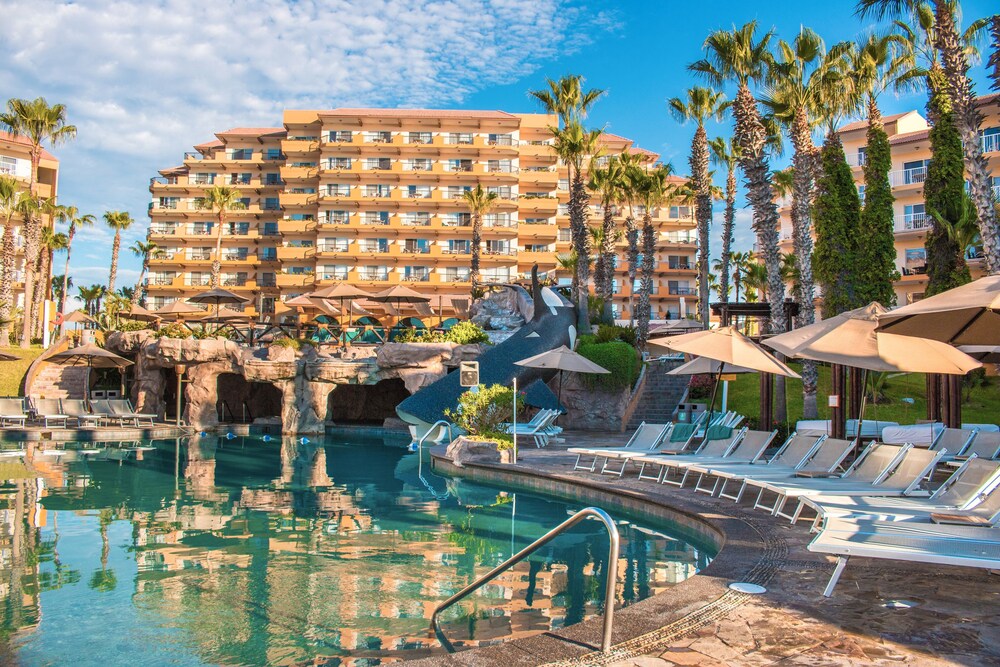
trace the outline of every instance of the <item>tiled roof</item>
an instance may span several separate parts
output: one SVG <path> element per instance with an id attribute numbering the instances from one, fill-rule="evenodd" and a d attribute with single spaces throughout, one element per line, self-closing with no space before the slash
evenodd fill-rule
<path id="1" fill-rule="evenodd" d="M 984 95 L 976 98 L 977 105 L 982 106 L 987 105 L 993 102 L 1000 102 L 1000 93 L 992 93 L 990 94 Z"/>
<path id="2" fill-rule="evenodd" d="M 868 126 L 868 122 L 867 118 L 862 120 L 856 121 L 847 124 L 838 129 L 838 132 L 847 132 L 855 130 L 867 128 Z M 914 113 L 911 111 L 895 114 L 883 117 L 883 124 L 895 121 L 904 116 L 910 113 Z"/>
<path id="3" fill-rule="evenodd" d="M 904 144 L 926 139 L 929 137 L 929 129 L 895 135 L 889 138 L 890 145 Z"/>
<path id="4" fill-rule="evenodd" d="M 284 135 L 287 131 L 283 128 L 277 128 L 271 127 L 253 128 L 240 127 L 217 133 L 217 136 L 223 135 L 242 136 L 254 136 L 279 135 Z"/>
<path id="5" fill-rule="evenodd" d="M 221 147 L 225 144 L 220 140 L 216 139 L 211 141 L 200 144 L 194 146 L 195 149 L 199 150 L 207 148 Z"/>
<path id="6" fill-rule="evenodd" d="M 27 138 L 23 136 L 15 136 L 8 132 L 0 131 L 0 140 L 30 148 L 31 144 Z M 43 148 L 42 151 L 42 158 L 59 162 L 56 157 Z"/>
<path id="7" fill-rule="evenodd" d="M 332 115 L 355 116 L 390 117 L 396 118 L 415 117 L 440 118 L 476 118 L 515 119 L 516 115 L 501 111 L 461 110 L 406 109 L 374 109 L 352 108 L 338 108 L 319 112 L 319 116 Z"/>

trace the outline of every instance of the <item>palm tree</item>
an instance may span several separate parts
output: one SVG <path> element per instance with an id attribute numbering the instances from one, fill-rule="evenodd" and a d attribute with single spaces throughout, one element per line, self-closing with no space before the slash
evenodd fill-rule
<path id="1" fill-rule="evenodd" d="M 216 244 L 212 267 L 211 280 L 211 286 L 215 288 L 219 287 L 221 268 L 221 247 L 224 227 L 226 223 L 226 218 L 229 212 L 235 210 L 241 210 L 246 207 L 241 200 L 240 191 L 236 188 L 225 186 L 214 186 L 205 190 L 204 195 L 196 200 L 196 205 L 200 208 L 212 211 L 217 216 Z"/>
<path id="2" fill-rule="evenodd" d="M 634 205 L 638 198 L 639 187 L 644 177 L 645 171 L 639 155 L 624 151 L 617 157 L 622 169 L 622 178 L 621 185 L 622 199 L 627 208 L 625 218 L 625 235 L 627 246 L 626 256 L 629 291 L 629 307 L 630 325 L 634 325 L 635 319 L 634 288 L 638 268 L 639 246 L 639 230 L 634 213 Z"/>
<path id="3" fill-rule="evenodd" d="M 735 204 L 737 191 L 736 172 L 739 156 L 738 147 L 732 139 L 728 140 L 722 137 L 715 137 L 709 144 L 712 154 L 712 162 L 718 166 L 726 166 L 727 176 L 725 190 L 725 209 L 723 225 L 721 258 L 716 269 L 719 273 L 719 288 L 718 293 L 721 302 L 727 303 L 729 299 L 729 265 L 732 252 L 732 246 L 735 228 Z"/>
<path id="4" fill-rule="evenodd" d="M 498 193 L 484 190 L 478 183 L 475 188 L 464 192 L 463 196 L 470 210 L 472 219 L 472 243 L 470 269 L 470 278 L 472 289 L 472 299 L 474 300 L 480 296 L 479 287 L 483 216 L 495 208 L 498 202 Z"/>
<path id="5" fill-rule="evenodd" d="M 15 98 L 7 101 L 7 112 L 0 114 L 0 126 L 4 127 L 13 135 L 27 138 L 30 144 L 31 170 L 29 190 L 32 197 L 38 197 L 38 171 L 43 151 L 43 144 L 47 142 L 51 146 L 55 146 L 76 136 L 76 126 L 66 124 L 66 108 L 61 104 L 49 105 L 42 96 L 32 100 Z M 25 218 L 22 234 L 25 240 L 25 257 L 35 257 L 39 252 L 39 239 L 41 224 L 41 211 L 34 211 Z M 31 262 L 25 264 L 24 289 L 24 302 L 26 311 L 32 306 L 35 277 Z M 23 322 L 20 344 L 23 349 L 29 347 L 31 339 L 31 318 L 27 312 Z"/>
<path id="6" fill-rule="evenodd" d="M 60 293 L 58 309 L 60 313 L 64 312 L 65 304 L 71 282 L 69 271 L 72 244 L 78 228 L 92 225 L 97 221 L 92 214 L 81 214 L 75 206 L 62 206 L 57 214 L 58 219 L 68 224 L 67 236 L 66 257 L 63 278 L 63 284 Z"/>
<path id="7" fill-rule="evenodd" d="M 577 265 L 577 289 L 578 325 L 581 331 L 589 327 L 589 234 L 586 230 L 587 224 L 588 198 L 582 172 L 585 156 L 596 157 L 599 131 L 586 131 L 583 127 L 583 122 L 593 104 L 606 93 L 601 89 L 584 90 L 584 78 L 579 75 L 566 75 L 558 80 L 546 79 L 547 89 L 529 91 L 529 95 L 542 105 L 548 112 L 558 116 L 558 126 L 549 128 L 555 138 L 555 152 L 567 166 L 570 189 L 569 216 L 574 249 L 582 260 Z"/>
<path id="8" fill-rule="evenodd" d="M 585 130 L 578 121 L 572 120 L 563 129 L 550 128 L 555 138 L 554 149 L 557 155 L 567 165 L 570 176 L 569 218 L 573 248 L 580 260 L 577 264 L 577 305 L 578 327 L 581 332 L 589 329 L 589 292 L 591 239 L 588 229 L 589 205 L 589 196 L 584 178 L 585 163 L 589 157 L 591 161 L 599 154 L 600 130 Z"/>
<path id="9" fill-rule="evenodd" d="M 108 227 L 114 230 L 114 236 L 112 248 L 111 261 L 107 291 L 113 293 L 116 282 L 118 262 L 121 242 L 121 233 L 129 228 L 134 222 L 129 213 L 124 211 L 107 211 L 103 217 Z"/>
<path id="10" fill-rule="evenodd" d="M 60 303 L 65 304 L 66 295 L 62 291 L 74 286 L 73 281 L 71 276 L 57 275 L 53 276 L 52 287 L 54 298 Z M 60 312 L 64 312 L 61 309 Z"/>
<path id="11" fill-rule="evenodd" d="M 965 167 L 968 178 L 970 195 L 975 203 L 984 250 L 984 259 L 988 275 L 1000 273 L 1000 230 L 993 201 L 991 176 L 979 134 L 979 128 L 983 120 L 982 114 L 977 106 L 972 81 L 968 75 L 970 60 L 968 48 L 970 34 L 960 32 L 959 6 L 955 0 L 933 0 L 929 4 L 918 0 L 859 0 L 855 11 L 862 17 L 874 17 L 880 19 L 889 17 L 904 18 L 919 10 L 921 5 L 930 5 L 933 9 L 934 26 L 933 45 L 940 57 L 954 111 L 955 122 L 962 138 Z M 983 19 L 972 24 L 976 34 L 986 28 L 987 20 Z"/>
<path id="12" fill-rule="evenodd" d="M 135 257 L 141 258 L 141 269 L 139 277 L 134 287 L 133 294 L 135 299 L 134 303 L 141 305 L 143 301 L 143 282 L 145 275 L 148 271 L 150 259 L 162 256 L 162 251 L 156 242 L 152 241 L 145 242 L 137 240 L 129 249 Z"/>
<path id="13" fill-rule="evenodd" d="M 730 258 L 730 265 L 733 269 L 733 278 L 735 290 L 735 301 L 739 303 L 740 297 L 740 288 L 744 283 L 743 278 L 749 273 L 751 264 L 757 264 L 752 252 L 745 251 L 743 252 L 732 252 Z"/>
<path id="14" fill-rule="evenodd" d="M 42 304 L 45 299 L 51 299 L 52 293 L 52 277 L 51 273 L 55 252 L 65 250 L 67 242 L 67 236 L 60 232 L 56 232 L 50 227 L 43 227 L 40 236 L 40 243 L 41 251 L 36 261 L 36 274 L 39 278 L 39 283 L 33 294 L 34 299 L 32 311 L 36 318 L 33 324 L 33 331 L 36 337 L 41 337 L 43 323 L 42 312 Z"/>
<path id="15" fill-rule="evenodd" d="M 88 287 L 82 287 L 78 288 L 78 295 L 80 299 L 84 301 L 84 309 L 90 316 L 96 316 L 100 309 L 100 303 L 102 298 L 105 293 L 105 287 L 99 284 L 95 284 Z"/>
<path id="16" fill-rule="evenodd" d="M 697 126 L 692 142 L 689 159 L 690 173 L 690 184 L 696 200 L 695 210 L 699 239 L 698 281 L 699 289 L 699 316 L 706 329 L 709 324 L 709 288 L 708 273 L 710 249 L 709 231 L 712 215 L 711 180 L 709 176 L 709 150 L 707 134 L 704 125 L 707 120 L 713 118 L 720 121 L 731 104 L 725 100 L 723 94 L 706 87 L 694 86 L 686 91 L 686 99 L 673 98 L 668 101 L 668 107 L 673 116 L 682 124 L 693 120 Z"/>
<path id="17" fill-rule="evenodd" d="M 706 58 L 692 64 L 689 69 L 702 75 L 715 85 L 734 80 L 738 87 L 732 109 L 735 122 L 734 138 L 740 149 L 740 165 L 745 177 L 748 191 L 747 197 L 753 209 L 753 224 L 757 237 L 757 244 L 768 271 L 769 323 L 771 333 L 781 333 L 785 326 L 784 303 L 784 288 L 781 277 L 778 241 L 779 219 L 768 165 L 769 131 L 762 118 L 750 86 L 751 81 L 758 83 L 763 80 L 773 59 L 768 49 L 774 31 L 769 31 L 758 39 L 756 20 L 729 31 L 721 30 L 711 33 L 705 42 Z"/>
<path id="18" fill-rule="evenodd" d="M 638 198 L 643 207 L 641 278 L 640 299 L 637 310 L 638 330 L 637 338 L 643 346 L 648 337 L 651 314 L 650 299 L 653 287 L 653 272 L 655 267 L 656 231 L 652 224 L 652 211 L 666 200 L 669 193 L 666 180 L 672 170 L 670 165 L 660 165 L 646 172 L 644 177 L 637 187 Z"/>
<path id="19" fill-rule="evenodd" d="M 17 179 L 8 175 L 0 175 L 0 212 L 4 225 L 2 241 L 2 267 L 0 267 L 0 346 L 10 345 L 10 332 L 13 314 L 14 300 L 13 288 L 16 256 L 16 239 L 13 218 L 23 207 L 23 196 Z"/>
<path id="20" fill-rule="evenodd" d="M 612 156 L 605 167 L 593 170 L 588 188 L 600 195 L 602 203 L 602 224 L 594 238 L 598 249 L 598 255 L 595 265 L 595 292 L 604 303 L 603 321 L 610 323 L 612 318 L 612 305 L 615 267 L 616 245 L 620 238 L 620 233 L 615 224 L 615 210 L 624 200 L 624 186 L 625 176 L 624 167 L 617 156 Z"/>
<path id="21" fill-rule="evenodd" d="M 992 81 L 991 87 L 993 90 L 1000 91 L 1000 14 L 994 14 L 990 20 L 991 48 L 991 53 L 988 61 L 989 75 Z"/>

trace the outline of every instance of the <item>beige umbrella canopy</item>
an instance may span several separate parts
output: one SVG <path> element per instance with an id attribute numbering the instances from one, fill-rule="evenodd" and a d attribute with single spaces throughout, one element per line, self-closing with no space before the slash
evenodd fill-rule
<path id="1" fill-rule="evenodd" d="M 722 368 L 722 362 L 702 357 L 697 357 L 667 372 L 668 375 L 688 375 L 717 374 Z M 746 368 L 728 364 L 725 368 L 725 373 L 749 373 L 758 372 L 753 369 Z"/>
<path id="2" fill-rule="evenodd" d="M 763 344 L 786 355 L 880 372 L 885 371 L 916 372 L 962 375 L 982 365 L 970 356 L 947 344 L 933 340 L 892 334 L 878 331 L 877 326 L 881 316 L 888 312 L 882 305 L 874 303 L 765 340 Z"/>
<path id="3" fill-rule="evenodd" d="M 562 371 L 599 374 L 609 374 L 610 371 L 591 361 L 585 357 L 563 345 L 557 348 L 514 362 L 517 365 L 525 367 L 560 370 L 559 390 L 558 395 L 561 403 Z"/>
<path id="4" fill-rule="evenodd" d="M 338 300 L 340 305 L 338 314 L 345 312 L 345 302 L 348 302 L 347 307 L 349 314 L 347 325 L 350 326 L 353 322 L 353 300 L 362 298 L 371 299 L 374 295 L 366 291 L 345 283 L 339 283 L 321 289 L 305 295 L 307 298 L 315 300 L 323 300 L 325 303 L 331 300 Z M 345 332 L 344 339 L 346 345 L 347 336 Z"/>
<path id="5" fill-rule="evenodd" d="M 84 366 L 88 368 L 121 368 L 132 365 L 131 361 L 93 344 L 87 344 L 49 356 L 45 361 L 58 365 L 69 366 Z M 90 374 L 89 369 L 85 377 L 84 398 L 89 401 L 89 388 Z"/>
<path id="6" fill-rule="evenodd" d="M 77 310 L 68 314 L 64 314 L 63 323 L 95 324 L 97 324 L 97 321 L 87 313 L 81 310 Z"/>
<path id="7" fill-rule="evenodd" d="M 700 321 L 686 319 L 679 320 L 668 322 L 653 329 L 649 334 L 666 335 L 675 335 L 704 330 L 704 327 Z"/>
<path id="8" fill-rule="evenodd" d="M 286 300 L 283 303 L 287 306 L 306 308 L 315 308 L 316 306 L 314 301 L 307 295 L 301 295 Z"/>
<path id="9" fill-rule="evenodd" d="M 1000 346 L 988 345 L 961 345 L 958 349 L 975 359 L 983 363 L 1000 364 Z"/>
<path id="10" fill-rule="evenodd" d="M 731 326 L 664 338 L 650 339 L 649 344 L 721 362 L 720 367 L 724 370 L 732 366 L 736 366 L 788 377 L 799 378 L 798 374 Z"/>
<path id="11" fill-rule="evenodd" d="M 155 322 L 161 320 L 160 316 L 136 304 L 132 304 L 126 316 L 129 319 L 137 321 Z"/>
<path id="12" fill-rule="evenodd" d="M 204 310 L 193 305 L 184 302 L 180 300 L 176 300 L 154 311 L 153 314 L 164 319 L 175 320 L 186 315 L 197 314 L 205 314 Z"/>
<path id="13" fill-rule="evenodd" d="M 650 340 L 649 344 L 701 357 L 720 362 L 709 410 L 707 425 L 711 423 L 715 401 L 722 375 L 730 366 L 743 368 L 795 378 L 801 377 L 787 366 L 731 326 Z"/>
<path id="14" fill-rule="evenodd" d="M 1000 345 L 1000 275 L 991 275 L 883 314 L 878 319 L 879 331 L 906 336 L 926 338 L 958 345 Z"/>

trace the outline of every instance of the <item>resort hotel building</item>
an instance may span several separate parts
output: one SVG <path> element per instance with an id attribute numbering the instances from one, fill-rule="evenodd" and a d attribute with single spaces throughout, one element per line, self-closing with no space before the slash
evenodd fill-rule
<path id="1" fill-rule="evenodd" d="M 923 186 L 931 156 L 928 121 L 916 110 L 884 117 L 884 126 L 889 138 L 892 160 L 892 170 L 889 176 L 895 203 L 894 227 L 895 231 L 896 263 L 901 278 L 894 284 L 898 306 L 922 299 L 927 285 L 925 239 L 934 218 L 925 210 Z M 982 147 L 992 175 L 994 196 L 1000 198 L 1000 94 L 990 94 L 977 99 L 984 120 L 980 131 Z M 865 161 L 867 120 L 845 124 L 838 131 L 863 202 L 865 187 L 863 169 Z M 791 196 L 779 200 L 781 219 L 781 252 L 792 252 Z M 970 247 L 966 257 L 974 279 L 983 275 L 981 254 Z"/>
<path id="2" fill-rule="evenodd" d="M 0 174 L 14 176 L 19 182 L 19 186 L 26 194 L 29 190 L 32 168 L 30 142 L 25 138 L 0 131 Z M 57 196 L 59 160 L 43 148 L 38 169 L 37 195 L 48 200 Z M 16 253 L 13 284 L 15 303 L 23 306 L 24 274 L 24 238 L 22 232 L 22 221 L 16 213 L 14 217 Z M 46 214 L 41 217 L 43 225 L 51 227 L 54 223 L 52 216 Z"/>
<path id="3" fill-rule="evenodd" d="M 147 296 L 151 309 L 194 295 L 209 284 L 215 244 L 215 214 L 199 206 L 198 199 L 214 184 L 240 189 L 243 208 L 229 212 L 222 242 L 222 286 L 249 298 L 247 314 L 267 316 L 284 311 L 280 302 L 340 281 L 374 293 L 402 283 L 432 299 L 423 315 L 443 318 L 461 314 L 470 301 L 471 214 L 462 194 L 478 185 L 498 195 L 496 207 L 484 217 L 481 274 L 483 284 L 525 281 L 536 264 L 541 278 L 569 284 L 571 274 L 560 267 L 559 258 L 570 254 L 567 168 L 556 157 L 549 127 L 557 124 L 556 116 L 495 111 L 342 109 L 324 111 L 286 110 L 281 128 L 234 128 L 184 154 L 181 165 L 161 170 L 150 182 L 149 237 L 163 252 L 150 260 Z M 694 306 L 696 235 L 692 208 L 668 203 L 651 213 L 658 235 L 655 283 L 651 301 L 653 319 L 675 319 Z M 619 242 L 614 309 L 618 318 L 627 318 L 632 285 L 628 285 L 624 240 Z M 621 137 L 604 133 L 603 159 L 627 149 L 652 166 L 659 157 Z M 591 225 L 601 223 L 600 201 L 592 200 Z M 641 221 L 642 207 L 634 215 Z"/>

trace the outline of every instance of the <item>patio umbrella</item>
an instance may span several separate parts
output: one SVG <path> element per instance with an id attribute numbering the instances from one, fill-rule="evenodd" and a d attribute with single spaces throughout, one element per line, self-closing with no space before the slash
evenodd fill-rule
<path id="1" fill-rule="evenodd" d="M 906 336 L 926 338 L 958 345 L 1000 345 L 1000 275 L 991 275 L 885 313 L 878 317 L 879 331 Z"/>
<path id="2" fill-rule="evenodd" d="M 136 304 L 132 304 L 127 314 L 127 318 L 133 320 L 137 321 L 154 322 L 158 321 L 162 318 L 154 313 Z"/>
<path id="3" fill-rule="evenodd" d="M 67 314 L 63 313 L 62 324 L 72 323 L 84 325 L 98 325 L 97 320 L 82 310 L 77 310 Z"/>
<path id="4" fill-rule="evenodd" d="M 212 288 L 214 289 L 199 293 L 187 299 L 188 303 L 193 303 L 210 305 L 214 305 L 218 314 L 221 304 L 244 304 L 250 302 L 250 299 L 241 296 L 229 291 L 219 288 Z"/>
<path id="5" fill-rule="evenodd" d="M 961 345 L 958 349 L 975 359 L 983 363 L 1000 364 L 1000 346 L 984 345 Z"/>
<path id="6" fill-rule="evenodd" d="M 58 365 L 67 366 L 87 367 L 88 369 L 85 379 L 85 399 L 89 404 L 89 390 L 90 368 L 123 368 L 134 363 L 94 344 L 85 344 L 50 356 L 45 361 Z"/>
<path id="7" fill-rule="evenodd" d="M 563 345 L 555 349 L 514 362 L 517 366 L 547 369 L 555 369 L 559 371 L 559 387 L 557 395 L 561 403 L 562 371 L 567 371 L 581 373 L 607 374 L 611 372 L 585 357 Z"/>
<path id="8" fill-rule="evenodd" d="M 6 353 L 0 351 L 0 361 L 14 361 L 20 359 L 19 357 Z"/>
<path id="9" fill-rule="evenodd" d="M 704 326 L 699 321 L 687 319 L 682 319 L 663 324 L 650 331 L 650 334 L 667 335 L 674 335 L 704 330 Z"/>
<path id="10" fill-rule="evenodd" d="M 701 375 L 706 374 L 717 375 L 722 368 L 722 362 L 708 359 L 704 357 L 695 357 L 695 358 L 668 372 L 665 374 L 672 375 Z M 727 409 L 728 395 L 728 381 L 723 381 L 723 387 L 721 405 L 721 409 L 724 413 Z M 751 369 L 735 366 L 725 368 L 726 373 L 737 374 L 757 372 Z"/>
<path id="11" fill-rule="evenodd" d="M 664 347 L 670 350 L 695 355 L 720 362 L 709 410 L 708 423 L 711 423 L 712 413 L 722 374 L 730 367 L 738 367 L 795 378 L 801 377 L 787 366 L 738 331 L 733 326 L 729 326 L 663 338 L 652 339 L 647 342 L 655 346 Z"/>
<path id="12" fill-rule="evenodd" d="M 428 303 L 430 299 L 413 290 L 402 285 L 397 285 L 369 297 L 369 301 L 396 305 L 398 311 L 402 303 Z"/>
<path id="13" fill-rule="evenodd" d="M 867 382 L 868 371 L 882 372 L 887 371 L 933 373 L 960 375 L 981 366 L 979 362 L 954 347 L 938 341 L 886 333 L 877 330 L 880 316 L 888 312 L 883 306 L 874 302 L 865 307 L 846 312 L 811 325 L 764 340 L 763 344 L 790 356 L 859 368 L 865 370 L 861 385 Z M 860 434 L 867 392 L 862 394 L 858 430 Z"/>
<path id="14" fill-rule="evenodd" d="M 181 317 L 195 313 L 202 314 L 206 312 L 202 309 L 179 300 L 176 300 L 154 311 L 153 314 L 165 319 L 172 320 L 176 320 Z"/>
<path id="15" fill-rule="evenodd" d="M 339 300 L 341 314 L 345 309 L 345 301 L 348 301 L 349 319 L 346 325 L 351 326 L 353 319 L 353 300 L 362 298 L 371 299 L 374 295 L 364 290 L 355 287 L 346 283 L 338 283 L 338 284 L 323 288 L 314 292 L 304 295 L 310 299 L 318 299 L 326 301 L 333 300 Z M 346 344 L 346 334 L 345 339 Z"/>

